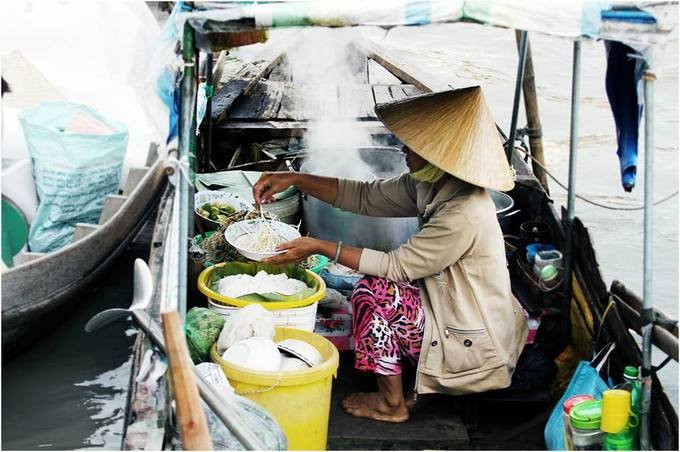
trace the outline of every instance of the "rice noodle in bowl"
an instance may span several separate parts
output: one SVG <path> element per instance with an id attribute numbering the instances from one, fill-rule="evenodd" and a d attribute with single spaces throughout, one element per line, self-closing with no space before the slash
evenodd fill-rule
<path id="1" fill-rule="evenodd" d="M 252 260 L 258 261 L 286 252 L 284 251 L 276 251 L 276 247 L 286 242 L 300 237 L 299 231 L 294 227 L 282 222 L 272 220 L 254 219 L 235 223 L 229 226 L 225 231 L 225 238 L 229 244 L 233 246 L 241 255 Z"/>

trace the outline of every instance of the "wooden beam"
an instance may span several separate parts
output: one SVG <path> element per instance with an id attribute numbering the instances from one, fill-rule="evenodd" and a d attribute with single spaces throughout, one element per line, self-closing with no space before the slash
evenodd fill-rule
<path id="1" fill-rule="evenodd" d="M 678 338 L 668 331 L 660 326 L 655 324 L 652 330 L 652 343 L 658 348 L 677 362 L 678 360 Z M 623 319 L 628 327 L 632 329 L 637 333 L 641 335 L 641 318 L 639 313 L 632 307 L 623 301 L 620 297 L 613 295 L 617 307 Z"/>
<path id="2" fill-rule="evenodd" d="M 401 81 L 405 83 L 414 85 L 420 89 L 424 93 L 448 89 L 448 85 L 432 76 L 433 75 L 423 71 L 415 64 L 409 61 L 392 50 L 388 49 L 369 39 L 363 38 L 352 42 L 357 51 L 365 53 L 368 57 L 381 65 Z"/>
<path id="3" fill-rule="evenodd" d="M 623 284 L 619 280 L 614 280 L 611 285 L 610 291 L 639 314 L 642 308 L 642 300 L 638 295 L 631 291 Z M 655 308 L 654 307 L 653 317 L 656 324 L 666 330 L 677 338 L 678 338 L 678 326 L 677 321 L 671 318 L 663 312 Z"/>
<path id="4" fill-rule="evenodd" d="M 280 43 L 267 46 L 265 50 L 244 66 L 232 76 L 225 74 L 222 79 L 223 86 L 212 99 L 212 117 L 213 121 L 218 121 L 226 117 L 237 99 L 243 95 L 248 95 L 255 86 L 259 80 L 268 75 L 273 69 L 284 57 L 286 48 L 291 45 L 293 39 L 287 39 Z"/>
<path id="5" fill-rule="evenodd" d="M 400 80 L 385 68 L 374 60 L 369 58 L 368 61 L 368 80 L 370 85 L 394 85 L 402 83 Z"/>
<path id="6" fill-rule="evenodd" d="M 549 194 L 548 180 L 546 174 L 539 164 L 545 167 L 545 163 L 541 133 L 541 125 L 538 105 L 532 56 L 530 43 L 528 41 L 525 58 L 525 65 L 523 81 L 523 95 L 527 120 L 527 126 L 533 133 L 529 133 L 529 143 L 531 154 L 539 163 L 532 161 L 532 166 L 534 173 L 544 189 Z M 517 44 L 519 49 L 521 30 L 515 30 Z"/>
<path id="7" fill-rule="evenodd" d="M 306 121 L 230 121 L 222 121 L 216 128 L 217 131 L 232 136 L 245 136 L 271 139 L 272 138 L 299 137 L 303 136 L 310 124 Z M 365 130 L 374 135 L 388 135 L 390 132 L 378 121 L 358 121 L 356 126 Z"/>

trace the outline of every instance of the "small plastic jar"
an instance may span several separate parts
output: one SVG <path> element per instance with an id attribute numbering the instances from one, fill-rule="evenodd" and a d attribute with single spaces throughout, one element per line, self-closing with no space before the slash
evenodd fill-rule
<path id="1" fill-rule="evenodd" d="M 571 438 L 573 450 L 602 450 L 604 445 L 604 440 L 605 434 L 600 430 L 601 416 L 601 400 L 591 400 L 579 403 L 572 408 L 569 413 L 570 423 Z"/>
<path id="2" fill-rule="evenodd" d="M 565 450 L 573 450 L 572 445 L 570 423 L 569 413 L 574 406 L 582 402 L 593 400 L 593 397 L 589 395 L 576 395 L 571 397 L 567 398 L 563 404 L 563 415 L 565 446 Z"/>

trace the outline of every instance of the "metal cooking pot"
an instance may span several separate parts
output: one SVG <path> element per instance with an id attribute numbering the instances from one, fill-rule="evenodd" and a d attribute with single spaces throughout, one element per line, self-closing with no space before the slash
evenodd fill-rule
<path id="1" fill-rule="evenodd" d="M 323 240 L 334 241 L 342 240 L 344 244 L 390 252 L 407 241 L 409 237 L 419 231 L 419 223 L 417 217 L 395 218 L 372 217 L 345 212 L 311 196 L 303 196 L 303 222 L 307 231 L 312 236 Z M 369 166 L 370 170 L 357 173 L 356 178 L 369 181 L 377 178 L 387 178 L 396 176 L 408 171 L 403 154 L 399 148 L 391 147 L 367 147 L 359 149 L 360 158 Z M 488 190 L 496 208 L 496 214 L 502 229 L 509 225 L 512 216 L 517 214 L 519 210 L 512 211 L 514 200 L 505 193 Z M 342 177 L 343 168 L 339 169 L 325 168 L 312 173 L 320 175 Z M 311 173 L 303 160 L 296 159 L 294 165 L 302 172 Z"/>
<path id="2" fill-rule="evenodd" d="M 486 189 L 494 203 L 496 210 L 496 215 L 501 227 L 501 229 L 505 231 L 507 227 L 509 227 L 512 217 L 520 212 L 520 209 L 512 210 L 514 206 L 514 200 L 508 195 L 502 192 Z"/>
<path id="3" fill-rule="evenodd" d="M 341 240 L 348 245 L 385 251 L 390 251 L 395 249 L 419 230 L 419 223 L 417 217 L 393 218 L 370 217 L 342 211 L 311 196 L 303 197 L 303 222 L 310 235 L 323 240 L 336 241 Z M 371 171 L 361 171 L 354 177 L 362 180 L 373 180 L 377 177 L 386 178 L 396 176 L 408 171 L 403 154 L 399 148 L 385 147 L 367 147 L 359 149 L 360 158 L 367 164 Z M 313 174 L 343 177 L 342 169 L 325 168 Z M 300 168 L 300 172 L 309 172 L 304 160 Z"/>

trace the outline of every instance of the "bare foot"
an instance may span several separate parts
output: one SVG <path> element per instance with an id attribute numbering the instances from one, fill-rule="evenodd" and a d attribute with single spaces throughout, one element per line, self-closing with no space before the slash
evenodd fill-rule
<path id="1" fill-rule="evenodd" d="M 407 421 L 409 417 L 408 409 L 403 399 L 398 404 L 391 404 L 379 393 L 356 393 L 348 396 L 340 403 L 346 412 L 354 416 L 372 419 L 381 421 L 398 423 Z"/>

